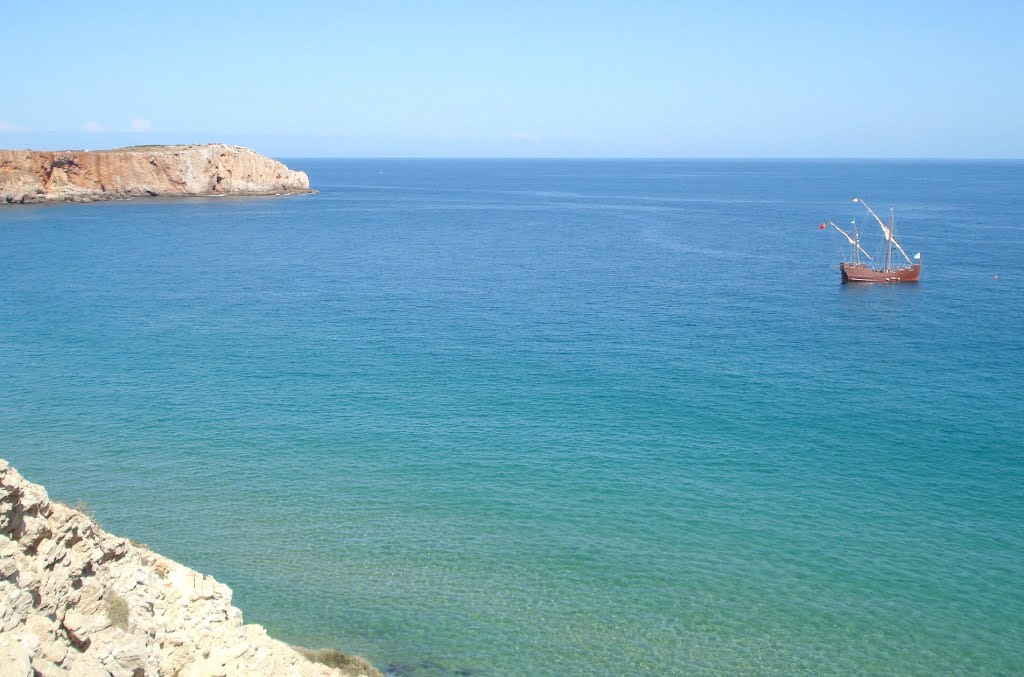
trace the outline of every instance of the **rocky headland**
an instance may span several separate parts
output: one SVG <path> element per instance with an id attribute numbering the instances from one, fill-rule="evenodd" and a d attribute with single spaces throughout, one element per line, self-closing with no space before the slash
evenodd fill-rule
<path id="1" fill-rule="evenodd" d="M 187 197 L 233 195 L 267 195 L 311 192 L 307 175 L 247 148 L 220 144 L 207 145 L 137 146 L 108 150 L 66 150 L 60 151 L 0 150 L 0 204 L 64 202 L 85 202 L 143 197 Z"/>
<path id="2" fill-rule="evenodd" d="M 366 661 L 330 650 L 312 651 L 298 649 L 271 638 L 260 625 L 243 625 L 241 612 L 231 605 L 232 592 L 227 586 L 124 538 L 107 533 L 87 514 L 49 499 L 43 487 L 30 483 L 0 458 L 0 677 L 68 676 L 81 677 L 138 677 L 147 676 L 206 677 L 232 675 L 277 676 L 382 675 Z M 306 655 L 322 662 L 311 662 Z"/>

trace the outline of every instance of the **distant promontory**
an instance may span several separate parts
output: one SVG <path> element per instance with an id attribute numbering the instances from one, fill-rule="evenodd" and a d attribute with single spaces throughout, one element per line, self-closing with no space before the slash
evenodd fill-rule
<path id="1" fill-rule="evenodd" d="M 60 151 L 0 150 L 0 204 L 66 202 L 85 202 L 143 197 L 191 197 L 233 195 L 262 195 L 310 193 L 309 180 L 304 172 L 291 170 L 283 164 L 247 148 L 222 144 L 168 145 L 136 146 L 108 150 L 66 150 Z"/>

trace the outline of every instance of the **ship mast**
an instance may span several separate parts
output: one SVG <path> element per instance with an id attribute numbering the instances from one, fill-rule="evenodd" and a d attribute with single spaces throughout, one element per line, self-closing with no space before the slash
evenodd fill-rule
<path id="1" fill-rule="evenodd" d="M 888 243 L 885 270 L 890 270 L 892 247 L 894 245 L 904 257 L 909 265 L 913 265 L 912 261 L 895 238 L 892 230 L 886 226 L 874 211 L 860 198 L 854 198 L 853 201 L 862 204 L 875 219 L 883 231 Z M 891 224 L 894 225 L 894 216 L 891 216 Z"/>
<path id="2" fill-rule="evenodd" d="M 887 239 L 888 240 L 886 261 L 884 270 L 887 272 L 891 270 L 892 246 L 892 242 L 894 238 L 893 228 L 894 226 L 894 214 L 891 208 L 890 228 Z"/>
<path id="3" fill-rule="evenodd" d="M 852 229 L 854 234 L 855 243 L 856 247 L 854 251 L 855 261 L 856 264 L 861 264 L 860 253 L 861 249 L 859 243 L 859 232 L 856 225 L 856 221 L 854 218 L 851 222 Z M 870 255 L 868 258 L 870 259 Z"/>
<path id="4" fill-rule="evenodd" d="M 856 238 L 852 237 L 831 221 L 826 222 L 843 235 L 854 247 L 855 262 L 859 264 L 859 253 L 863 253 L 869 260 L 873 260 L 871 256 L 859 245 L 859 234 Z M 854 231 L 857 235 L 856 227 L 854 225 Z"/>

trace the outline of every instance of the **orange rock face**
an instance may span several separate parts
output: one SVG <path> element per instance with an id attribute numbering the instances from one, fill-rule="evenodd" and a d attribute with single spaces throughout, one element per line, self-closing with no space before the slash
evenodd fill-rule
<path id="1" fill-rule="evenodd" d="M 100 151 L 62 151 L 0 150 L 0 203 L 19 203 L 106 200 L 153 196 L 261 195 L 310 192 L 308 176 L 303 172 L 290 170 L 283 164 L 247 148 L 217 144 L 187 146 L 142 146 Z"/>

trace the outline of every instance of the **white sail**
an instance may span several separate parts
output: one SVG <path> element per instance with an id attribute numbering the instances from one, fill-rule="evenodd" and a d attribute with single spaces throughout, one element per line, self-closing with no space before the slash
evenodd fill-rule
<path id="1" fill-rule="evenodd" d="M 910 258 L 893 235 L 891 231 L 871 208 L 869 205 L 860 198 L 854 198 L 853 201 L 862 204 L 875 219 L 883 231 L 885 235 L 886 240 L 892 243 L 906 259 L 907 263 L 912 264 L 912 262 Z"/>
<path id="2" fill-rule="evenodd" d="M 844 231 L 831 221 L 828 221 L 829 226 L 830 225 L 843 235 L 847 239 L 849 243 L 853 245 L 870 260 L 873 260 L 871 256 L 861 247 L 857 241 Z"/>

